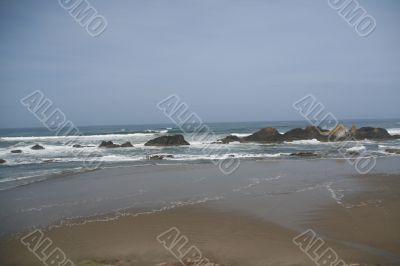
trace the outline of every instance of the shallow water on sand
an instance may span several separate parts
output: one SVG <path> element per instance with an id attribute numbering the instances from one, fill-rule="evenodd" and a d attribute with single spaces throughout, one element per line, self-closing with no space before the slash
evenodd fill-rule
<path id="1" fill-rule="evenodd" d="M 0 191 L 1 225 L 1 235 L 20 231 L 37 226 L 43 227 L 81 217 L 85 220 L 104 218 L 112 219 L 122 215 L 163 210 L 188 205 L 207 203 L 211 206 L 226 211 L 240 211 L 266 219 L 289 228 L 300 230 L 311 215 L 325 205 L 333 203 L 344 208 L 352 208 L 346 201 L 347 197 L 368 189 L 364 184 L 348 176 L 357 174 L 353 166 L 344 160 L 315 160 L 243 161 L 238 170 L 229 176 L 224 175 L 213 164 L 171 165 L 163 165 L 104 169 L 92 172 L 63 176 L 7 190 Z M 398 157 L 378 159 L 376 166 L 372 173 L 400 173 L 400 166 Z"/>

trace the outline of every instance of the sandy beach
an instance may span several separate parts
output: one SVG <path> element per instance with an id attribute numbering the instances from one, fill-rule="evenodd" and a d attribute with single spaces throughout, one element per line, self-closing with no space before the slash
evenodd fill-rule
<path id="1" fill-rule="evenodd" d="M 307 229 L 312 229 L 325 241 L 324 248 L 332 248 L 343 261 L 350 265 L 398 265 L 400 261 L 399 230 L 399 171 L 396 157 L 379 160 L 375 171 L 369 175 L 355 175 L 350 165 L 340 160 L 249 161 L 244 163 L 237 173 L 228 177 L 219 175 L 217 169 L 211 164 L 185 166 L 161 166 L 107 169 L 73 176 L 56 178 L 1 193 L 3 203 L 6 196 L 10 202 L 19 202 L 14 211 L 3 217 L 3 236 L 0 243 L 1 265 L 41 265 L 40 261 L 20 241 L 21 236 L 33 230 L 11 221 L 19 221 L 22 214 L 31 223 L 36 220 L 37 228 L 44 228 L 44 235 L 53 241 L 53 245 L 58 247 L 77 265 L 180 265 L 179 260 L 157 240 L 157 236 L 174 226 L 188 241 L 182 250 L 195 246 L 213 263 L 220 265 L 313 265 L 313 261 L 291 240 Z M 42 191 L 59 191 L 56 197 L 64 202 L 49 204 L 56 196 Z M 29 199 L 24 200 L 22 196 L 28 188 L 31 193 Z M 59 186 L 65 187 L 64 193 L 57 190 Z M 96 190 L 90 180 L 96 180 Z M 67 196 L 75 199 L 74 203 L 68 200 Z M 129 196 L 124 188 L 132 192 Z"/>

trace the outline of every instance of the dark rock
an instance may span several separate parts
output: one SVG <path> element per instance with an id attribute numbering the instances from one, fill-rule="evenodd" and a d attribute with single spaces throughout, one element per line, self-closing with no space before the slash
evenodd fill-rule
<path id="1" fill-rule="evenodd" d="M 71 147 L 75 148 L 79 148 L 90 147 L 95 147 L 92 145 L 85 145 L 75 144 Z"/>
<path id="2" fill-rule="evenodd" d="M 6 160 L 2 159 L 0 159 L 0 164 L 2 164 L 6 162 Z"/>
<path id="3" fill-rule="evenodd" d="M 320 141 L 325 141 L 327 138 L 327 134 L 323 134 L 323 133 L 327 133 L 327 131 L 323 131 L 321 128 L 313 126 L 308 126 L 304 129 L 300 128 L 297 128 L 290 130 L 283 135 L 284 140 L 287 141 L 299 140 L 316 139 Z"/>
<path id="4" fill-rule="evenodd" d="M 115 148 L 120 146 L 116 144 L 115 144 L 111 141 L 102 141 L 100 145 L 98 146 L 100 147 L 111 148 Z"/>
<path id="5" fill-rule="evenodd" d="M 40 150 L 44 149 L 44 147 L 38 144 L 35 145 L 30 148 L 33 150 Z"/>
<path id="6" fill-rule="evenodd" d="M 150 160 L 163 160 L 165 158 L 173 158 L 173 155 L 150 155 L 152 156 L 147 156 L 147 159 Z"/>
<path id="7" fill-rule="evenodd" d="M 22 153 L 22 150 L 18 149 L 16 150 L 11 150 L 11 153 Z"/>
<path id="8" fill-rule="evenodd" d="M 389 153 L 400 154 L 400 149 L 386 149 L 385 151 Z"/>
<path id="9" fill-rule="evenodd" d="M 394 137 L 388 133 L 386 129 L 382 128 L 364 127 L 362 127 L 358 129 L 355 129 L 353 135 L 355 139 L 363 140 L 364 139 L 393 139 Z"/>
<path id="10" fill-rule="evenodd" d="M 120 145 L 120 147 L 133 147 L 133 145 L 128 141 Z"/>
<path id="11" fill-rule="evenodd" d="M 187 145 L 191 145 L 184 139 L 183 135 L 174 135 L 170 136 L 161 136 L 151 140 L 145 143 L 145 146 L 174 146 Z"/>
<path id="12" fill-rule="evenodd" d="M 229 135 L 224 138 L 217 141 L 219 142 L 215 142 L 218 143 L 227 144 L 231 142 L 240 142 L 241 140 L 242 139 L 237 136 L 233 135 Z"/>
<path id="13" fill-rule="evenodd" d="M 284 140 L 282 135 L 274 128 L 268 127 L 270 128 L 264 128 L 260 130 L 249 136 L 242 138 L 244 141 L 253 142 L 279 142 Z"/>
<path id="14" fill-rule="evenodd" d="M 318 154 L 311 152 L 299 152 L 295 153 L 291 153 L 290 156 L 306 157 L 317 157 L 318 155 Z"/>
<path id="15" fill-rule="evenodd" d="M 348 151 L 347 153 L 350 155 L 354 156 L 358 156 L 361 154 L 359 152 L 355 151 Z"/>

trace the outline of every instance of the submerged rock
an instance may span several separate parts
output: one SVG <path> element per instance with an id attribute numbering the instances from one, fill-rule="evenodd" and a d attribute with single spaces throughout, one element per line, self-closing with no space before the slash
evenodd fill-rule
<path id="1" fill-rule="evenodd" d="M 174 158 L 173 155 L 150 155 L 152 156 L 147 156 L 147 159 L 150 160 L 163 160 L 165 158 Z"/>
<path id="2" fill-rule="evenodd" d="M 22 150 L 18 149 L 16 150 L 11 150 L 11 153 L 22 153 Z"/>
<path id="3" fill-rule="evenodd" d="M 38 144 L 35 145 L 30 148 L 33 150 L 39 150 L 46 149 L 44 147 Z"/>
<path id="4" fill-rule="evenodd" d="M 71 147 L 76 148 L 92 147 L 96 147 L 92 145 L 85 145 L 75 144 Z"/>
<path id="5" fill-rule="evenodd" d="M 361 154 L 359 152 L 355 151 L 348 151 L 347 154 L 354 156 L 358 156 Z"/>
<path id="6" fill-rule="evenodd" d="M 0 159 L 0 164 L 2 164 L 6 162 L 6 160 L 2 159 Z"/>
<path id="7" fill-rule="evenodd" d="M 298 152 L 294 153 L 291 153 L 290 156 L 306 157 L 315 157 L 319 156 L 318 154 L 311 152 Z"/>
<path id="8" fill-rule="evenodd" d="M 187 145 L 191 145 L 184 139 L 183 135 L 174 135 L 170 136 L 164 136 L 158 137 L 154 139 L 150 140 L 143 145 L 147 146 L 174 146 Z"/>
<path id="9" fill-rule="evenodd" d="M 385 151 L 389 153 L 400 154 L 400 149 L 386 149 Z"/>

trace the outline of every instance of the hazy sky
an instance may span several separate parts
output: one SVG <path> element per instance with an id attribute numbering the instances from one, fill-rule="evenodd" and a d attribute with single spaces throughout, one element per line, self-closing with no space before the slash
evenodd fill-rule
<path id="1" fill-rule="evenodd" d="M 173 93 L 179 95 L 204 121 L 245 121 L 296 120 L 302 118 L 292 107 L 291 103 L 311 92 L 338 118 L 400 118 L 400 1 L 379 0 L 375 1 L 359 0 L 360 4 L 377 20 L 376 30 L 367 38 L 361 38 L 328 4 L 327 0 L 193 0 L 89 1 L 108 20 L 108 27 L 100 37 L 93 38 L 60 6 L 57 0 L 27 1 L 5 0 L 0 2 L 0 127 L 41 126 L 40 122 L 20 104 L 19 99 L 35 90 L 40 90 L 77 125 L 133 124 L 169 122 L 156 107 L 157 102 Z"/>

